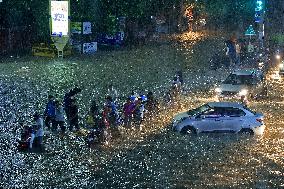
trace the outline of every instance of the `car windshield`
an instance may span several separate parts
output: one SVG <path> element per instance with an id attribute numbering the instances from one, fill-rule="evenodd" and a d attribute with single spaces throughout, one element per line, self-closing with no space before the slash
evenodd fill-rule
<path id="1" fill-rule="evenodd" d="M 251 75 L 242 75 L 230 74 L 227 78 L 223 83 L 225 84 L 240 85 L 253 85 L 253 76 Z"/>
<path id="2" fill-rule="evenodd" d="M 246 106 L 243 107 L 243 108 L 254 114 L 258 114 L 256 112 L 250 109 Z"/>
<path id="3" fill-rule="evenodd" d="M 210 107 L 208 104 L 204 104 L 206 105 L 203 105 L 195 109 L 189 110 L 187 113 L 189 114 L 187 115 L 194 116 L 203 112 L 211 108 Z"/>

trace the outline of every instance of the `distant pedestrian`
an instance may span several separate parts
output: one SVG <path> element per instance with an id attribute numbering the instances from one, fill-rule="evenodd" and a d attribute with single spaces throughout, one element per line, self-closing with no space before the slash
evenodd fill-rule
<path id="1" fill-rule="evenodd" d="M 240 57 L 241 51 L 241 47 L 239 43 L 237 43 L 235 44 L 236 52 L 236 65 L 240 66 L 238 65 L 240 65 L 240 60 L 241 62 Z"/>
<path id="2" fill-rule="evenodd" d="M 183 74 L 181 70 L 180 70 L 176 72 L 176 76 L 177 76 L 181 84 L 182 87 L 184 83 L 183 77 Z"/>
<path id="3" fill-rule="evenodd" d="M 180 80 L 178 76 L 174 76 L 172 83 L 172 87 L 175 91 L 178 95 L 181 91 L 181 85 L 182 85 Z"/>
<path id="4" fill-rule="evenodd" d="M 55 121 L 55 103 L 54 96 L 50 95 L 48 97 L 48 102 L 46 106 L 44 116 L 45 114 L 45 125 L 49 130 L 50 126 L 50 122 L 53 128 L 54 127 Z"/>
<path id="5" fill-rule="evenodd" d="M 235 64 L 236 60 L 236 51 L 235 40 L 233 39 L 229 40 L 226 43 L 226 54 L 229 58 L 229 66 L 233 66 Z"/>

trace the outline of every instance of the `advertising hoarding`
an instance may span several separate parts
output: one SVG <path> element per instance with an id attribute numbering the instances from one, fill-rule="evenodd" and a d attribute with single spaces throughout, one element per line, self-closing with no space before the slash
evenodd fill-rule
<path id="1" fill-rule="evenodd" d="M 54 36 L 64 36 L 68 35 L 69 27 L 68 21 L 69 23 L 68 14 L 69 10 L 68 9 L 68 1 L 51 1 L 51 22 L 51 35 Z"/>

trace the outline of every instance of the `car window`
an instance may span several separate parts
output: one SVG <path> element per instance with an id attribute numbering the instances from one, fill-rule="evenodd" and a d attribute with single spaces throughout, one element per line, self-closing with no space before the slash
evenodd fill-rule
<path id="1" fill-rule="evenodd" d="M 209 108 L 210 110 L 210 106 L 208 104 L 204 104 L 206 105 L 203 105 L 195 109 L 190 110 L 186 113 L 189 113 L 187 114 L 192 116 L 200 114 L 203 112 L 208 110 Z"/>
<path id="2" fill-rule="evenodd" d="M 223 83 L 225 84 L 240 85 L 253 85 L 254 83 L 253 76 L 251 75 L 242 75 L 230 74 Z"/>
<path id="3" fill-rule="evenodd" d="M 203 116 L 206 118 L 214 118 L 223 116 L 222 111 L 220 108 L 213 108 L 209 109 L 203 112 L 202 115 Z"/>
<path id="4" fill-rule="evenodd" d="M 242 110 L 238 108 L 228 107 L 226 109 L 225 107 L 224 116 L 233 117 L 238 117 L 245 116 L 245 112 Z"/>

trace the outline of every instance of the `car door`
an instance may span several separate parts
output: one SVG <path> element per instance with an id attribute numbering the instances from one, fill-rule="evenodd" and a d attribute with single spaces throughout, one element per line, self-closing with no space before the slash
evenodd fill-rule
<path id="1" fill-rule="evenodd" d="M 214 107 L 216 108 L 212 108 L 204 112 L 197 116 L 197 119 L 195 127 L 197 128 L 199 132 L 207 132 L 222 131 L 223 129 L 223 122 L 224 116 L 222 115 L 222 111 L 218 108 Z"/>
<path id="2" fill-rule="evenodd" d="M 238 108 L 230 107 L 228 107 L 224 109 L 224 116 L 222 124 L 223 122 L 223 127 L 224 131 L 231 132 L 239 132 L 237 131 L 241 130 L 243 123 L 244 125 L 244 120 L 245 112 L 242 110 Z"/>

